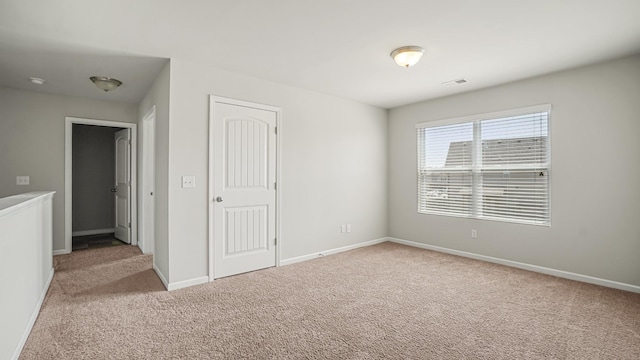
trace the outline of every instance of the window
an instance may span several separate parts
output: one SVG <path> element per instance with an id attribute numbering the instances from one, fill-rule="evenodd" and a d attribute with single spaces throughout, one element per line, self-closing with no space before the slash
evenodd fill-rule
<path id="1" fill-rule="evenodd" d="M 549 178 L 550 152 L 549 129 L 550 105 L 545 105 L 503 112 L 417 124 L 417 141 L 418 213 L 456 216 L 550 226 L 549 205 Z"/>

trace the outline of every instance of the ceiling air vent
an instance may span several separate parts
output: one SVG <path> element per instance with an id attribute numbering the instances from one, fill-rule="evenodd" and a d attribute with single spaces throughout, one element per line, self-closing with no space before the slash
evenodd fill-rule
<path id="1" fill-rule="evenodd" d="M 442 85 L 446 86 L 447 87 L 468 83 L 468 80 L 463 78 L 461 78 L 459 79 L 453 80 L 442 83 Z"/>

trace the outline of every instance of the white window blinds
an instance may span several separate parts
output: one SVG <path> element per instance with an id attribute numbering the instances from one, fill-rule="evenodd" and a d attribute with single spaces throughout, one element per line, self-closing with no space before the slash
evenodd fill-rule
<path id="1" fill-rule="evenodd" d="M 418 157 L 419 165 L 418 169 L 419 179 L 419 212 L 425 212 L 445 214 L 452 214 L 465 216 L 472 212 L 472 171 L 473 123 L 463 123 L 438 127 L 418 129 Z"/>
<path id="2" fill-rule="evenodd" d="M 550 106 L 543 106 L 457 119 L 434 123 L 417 124 L 418 176 L 418 212 L 432 214 L 459 216 L 545 225 L 549 225 L 549 165 L 550 161 L 549 120 Z"/>

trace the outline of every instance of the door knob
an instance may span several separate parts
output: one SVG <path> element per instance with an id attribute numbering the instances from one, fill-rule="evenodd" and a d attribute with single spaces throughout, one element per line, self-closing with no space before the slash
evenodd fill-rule
<path id="1" fill-rule="evenodd" d="M 112 188 L 110 191 L 114 193 L 118 191 L 117 190 L 116 188 Z"/>
<path id="2" fill-rule="evenodd" d="M 217 203 L 218 202 L 222 202 L 223 200 L 223 198 L 219 196 L 215 199 Z"/>

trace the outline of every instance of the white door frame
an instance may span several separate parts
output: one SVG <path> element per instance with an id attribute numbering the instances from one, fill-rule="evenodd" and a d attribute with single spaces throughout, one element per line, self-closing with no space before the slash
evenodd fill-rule
<path id="1" fill-rule="evenodd" d="M 150 109 L 144 116 L 142 120 L 141 168 L 140 195 L 141 200 L 139 217 L 140 221 L 139 234 L 139 247 L 141 243 L 141 251 L 146 254 L 153 254 L 155 246 L 154 238 L 155 228 L 155 127 L 156 121 L 155 104 Z"/>
<path id="2" fill-rule="evenodd" d="M 137 190 L 137 124 L 123 122 L 70 117 L 65 117 L 65 216 L 65 229 L 64 233 L 65 241 L 65 246 L 64 251 L 59 253 L 71 253 L 72 249 L 72 130 L 74 124 L 92 125 L 99 126 L 119 128 L 129 128 L 131 132 L 131 157 L 130 161 L 131 171 L 131 210 L 131 245 L 137 245 L 137 203 L 138 203 Z"/>
<path id="3" fill-rule="evenodd" d="M 281 166 L 281 148 L 283 139 L 282 132 L 282 113 L 281 108 L 277 107 L 212 95 L 210 95 L 209 108 L 209 163 L 208 206 L 208 230 L 209 264 L 208 273 L 210 282 L 214 281 L 214 195 L 215 197 L 214 188 L 215 183 L 213 162 L 214 160 L 214 127 L 211 125 L 214 120 L 214 113 L 215 103 L 221 103 L 265 110 L 276 112 L 276 126 L 277 130 L 276 153 L 276 181 L 277 185 L 276 194 L 276 227 L 275 232 L 277 241 L 276 246 L 276 267 L 280 265 L 282 241 L 280 228 L 282 223 L 281 208 L 282 187 Z"/>

